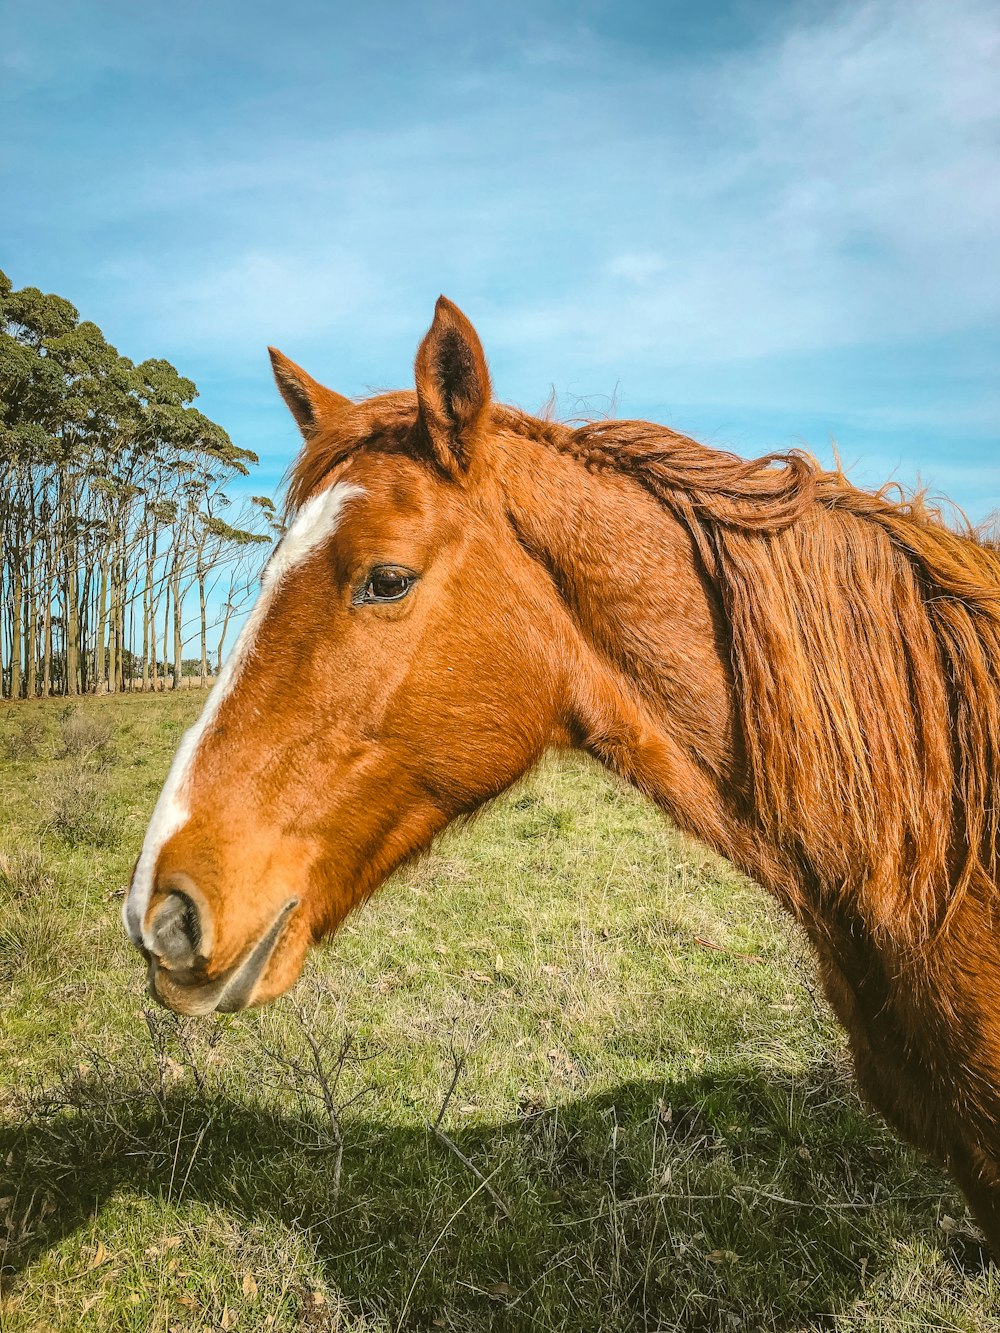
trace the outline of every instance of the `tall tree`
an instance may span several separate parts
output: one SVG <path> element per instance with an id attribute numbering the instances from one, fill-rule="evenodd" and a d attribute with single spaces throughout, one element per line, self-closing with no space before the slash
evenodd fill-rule
<path id="1" fill-rule="evenodd" d="M 152 359 L 135 366 L 66 300 L 31 287 L 17 290 L 0 271 L 0 691 L 7 697 L 154 686 L 170 677 L 179 686 L 193 597 L 203 680 L 208 676 L 207 637 L 212 593 L 226 573 L 246 565 L 248 554 L 270 543 L 274 509 L 249 501 L 235 523 L 224 520 L 232 484 L 248 476 L 257 457 L 235 445 L 224 430 L 193 406 L 197 387 L 165 360 Z M 231 581 L 218 615 L 228 625 L 241 584 Z"/>

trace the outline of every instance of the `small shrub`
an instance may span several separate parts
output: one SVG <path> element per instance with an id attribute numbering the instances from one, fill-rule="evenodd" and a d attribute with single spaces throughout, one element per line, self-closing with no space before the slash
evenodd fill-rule
<path id="1" fill-rule="evenodd" d="M 0 903 L 17 902 L 27 902 L 45 898 L 54 885 L 53 877 L 47 867 L 41 850 L 35 847 L 0 849 Z"/>
<path id="2" fill-rule="evenodd" d="M 14 911 L 9 907 L 0 907 L 0 979 L 7 985 L 28 968 L 49 972 L 58 964 L 61 938 L 61 933 L 58 918 L 39 904 Z"/>
<path id="3" fill-rule="evenodd" d="M 45 735 L 45 726 L 39 717 L 30 715 L 21 718 L 13 731 L 5 733 L 2 739 L 3 753 L 8 760 L 36 758 Z"/>
<path id="4" fill-rule="evenodd" d="M 0 978 L 6 983 L 26 967 L 48 967 L 56 963 L 59 932 L 58 915 L 51 900 L 56 882 L 37 847 L 0 850 Z"/>
<path id="5" fill-rule="evenodd" d="M 92 761 L 102 768 L 113 762 L 115 756 L 112 742 L 113 727 L 107 719 L 90 716 L 73 711 L 62 721 L 60 731 L 63 757 L 72 757 L 86 761 Z"/>
<path id="6" fill-rule="evenodd" d="M 104 847 L 114 845 L 121 833 L 120 819 L 109 807 L 106 798 L 94 791 L 93 771 L 79 766 L 60 775 L 54 782 L 50 791 L 47 827 L 71 846 L 87 845 Z"/>

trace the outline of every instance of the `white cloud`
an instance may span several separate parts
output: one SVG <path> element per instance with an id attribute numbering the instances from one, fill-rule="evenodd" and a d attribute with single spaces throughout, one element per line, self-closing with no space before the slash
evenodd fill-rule
<path id="1" fill-rule="evenodd" d="M 670 96 L 698 102 L 697 141 L 681 142 L 692 122 L 664 117 L 663 130 L 646 138 L 648 211 L 632 229 L 650 249 L 618 255 L 579 279 L 575 293 L 559 299 L 548 293 L 531 305 L 527 322 L 509 312 L 508 336 L 574 339 L 581 352 L 599 357 L 612 342 L 621 355 L 700 363 L 940 335 L 1000 316 L 1000 175 L 995 168 L 1000 111 L 1000 10 L 975 3 L 918 0 L 832 7 L 820 20 L 788 32 L 775 47 L 688 73 L 679 88 L 673 74 Z M 665 89 L 654 79 L 633 93 L 647 109 Z"/>

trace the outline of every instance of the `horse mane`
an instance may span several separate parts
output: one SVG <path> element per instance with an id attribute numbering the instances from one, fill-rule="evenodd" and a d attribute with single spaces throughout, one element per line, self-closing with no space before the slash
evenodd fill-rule
<path id="1" fill-rule="evenodd" d="M 945 930 L 967 892 L 991 902 L 996 898 L 1000 829 L 1000 685 L 1000 553 L 969 529 L 954 531 L 921 493 L 906 495 L 898 485 L 865 492 L 799 449 L 748 461 L 648 422 L 608 420 L 571 427 L 498 406 L 493 409 L 493 427 L 533 438 L 576 458 L 592 472 L 612 471 L 632 478 L 681 520 L 724 612 L 735 693 L 748 767 L 748 811 L 770 842 L 811 878 L 824 901 L 850 898 L 876 936 L 921 946 Z M 360 446 L 412 452 L 417 403 L 412 393 L 384 395 L 353 407 L 305 448 L 290 477 L 290 504 L 298 506 L 328 471 Z"/>

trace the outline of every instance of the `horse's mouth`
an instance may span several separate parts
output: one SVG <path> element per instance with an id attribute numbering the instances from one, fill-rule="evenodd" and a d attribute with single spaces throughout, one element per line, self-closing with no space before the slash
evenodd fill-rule
<path id="1" fill-rule="evenodd" d="M 264 936 L 251 946 L 240 961 L 220 976 L 208 981 L 190 973 L 173 971 L 161 966 L 154 957 L 149 958 L 148 989 L 152 998 L 163 1006 L 186 1016 L 204 1016 L 216 1012 L 236 1012 L 262 1000 L 255 999 L 255 993 L 277 951 L 289 920 L 299 904 L 299 899 L 291 899 L 285 904 Z"/>

